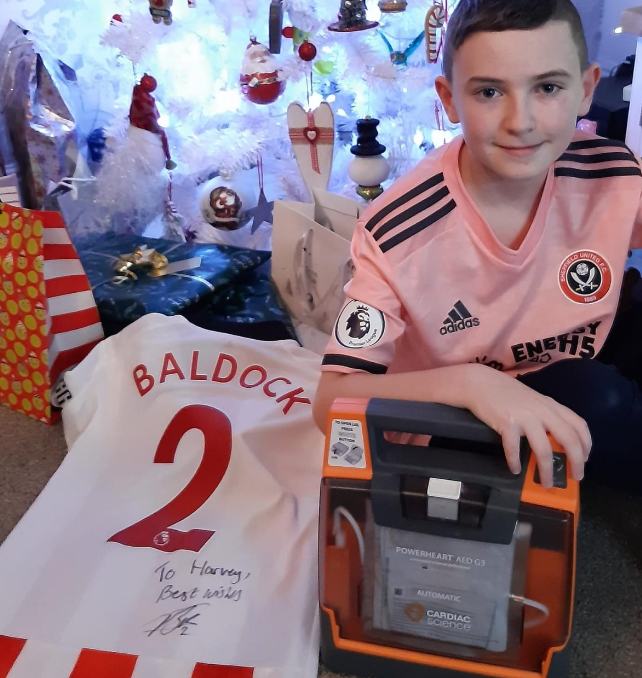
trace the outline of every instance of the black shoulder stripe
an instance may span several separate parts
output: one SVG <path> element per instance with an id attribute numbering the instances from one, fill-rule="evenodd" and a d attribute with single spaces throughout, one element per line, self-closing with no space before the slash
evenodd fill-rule
<path id="1" fill-rule="evenodd" d="M 450 194 L 449 188 L 445 185 L 427 198 L 408 209 L 402 212 L 382 225 L 373 232 L 373 238 L 378 241 L 386 234 L 399 225 L 436 204 Z"/>
<path id="2" fill-rule="evenodd" d="M 451 201 L 434 213 L 412 226 L 399 233 L 380 245 L 380 249 L 384 253 L 443 218 L 453 210 L 456 206 L 455 200 Z"/>
<path id="3" fill-rule="evenodd" d="M 597 179 L 614 177 L 633 176 L 642 176 L 642 171 L 637 167 L 620 167 L 608 168 L 597 170 L 585 170 L 572 168 L 560 167 L 555 169 L 555 177 L 571 177 L 581 179 Z"/>
<path id="4" fill-rule="evenodd" d="M 565 153 L 559 158 L 559 162 L 574 162 L 584 164 L 595 164 L 605 162 L 610 162 L 623 161 L 632 162 L 634 159 L 630 153 L 624 152 L 612 152 L 608 153 L 602 153 L 591 155 L 585 155 L 570 153 Z"/>
<path id="5" fill-rule="evenodd" d="M 620 140 L 604 139 L 591 139 L 583 141 L 573 142 L 567 147 L 567 152 L 599 148 L 622 149 L 630 154 L 630 159 L 639 165 L 638 159 L 628 145 Z"/>
<path id="6" fill-rule="evenodd" d="M 374 374 L 385 374 L 389 370 L 387 366 L 376 363 L 339 354 L 327 354 L 323 357 L 322 364 L 325 365 L 333 365 L 346 367 L 357 370 L 365 371 Z"/>
<path id="7" fill-rule="evenodd" d="M 597 138 L 599 139 L 592 139 L 573 142 L 568 146 L 567 151 L 573 151 L 600 148 L 616 147 L 625 149 L 631 151 L 625 143 L 618 140 L 603 139 Z"/>
<path id="8" fill-rule="evenodd" d="M 370 231 L 387 216 L 396 209 L 402 206 L 407 202 L 436 186 L 444 181 L 444 177 L 443 173 L 439 173 L 411 190 L 407 193 L 401 196 L 384 207 L 371 218 L 365 226 L 366 230 Z"/>

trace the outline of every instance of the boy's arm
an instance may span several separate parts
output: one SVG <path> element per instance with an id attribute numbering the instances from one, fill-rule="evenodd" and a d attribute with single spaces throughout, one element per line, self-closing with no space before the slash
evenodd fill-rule
<path id="1" fill-rule="evenodd" d="M 637 214 L 633 229 L 631 241 L 629 245 L 629 249 L 642 249 L 642 195 L 641 195 Z M 642 159 L 636 155 L 637 163 L 642 166 Z"/>
<path id="2" fill-rule="evenodd" d="M 638 218 L 635 223 L 631 241 L 629 249 L 642 249 L 642 203 L 641 208 L 638 214 Z"/>
<path id="3" fill-rule="evenodd" d="M 323 432 L 329 407 L 336 398 L 382 398 L 434 402 L 469 409 L 481 420 L 501 435 L 509 465 L 513 472 L 519 472 L 519 449 L 521 436 L 526 435 L 537 458 L 543 483 L 552 486 L 552 450 L 547 434 L 551 434 L 567 453 L 574 478 L 581 479 L 591 445 L 587 424 L 572 411 L 545 397 L 511 377 L 483 365 L 467 364 L 420 371 L 387 374 L 388 367 L 392 364 L 398 340 L 406 331 L 407 316 L 397 292 L 395 273 L 365 225 L 370 214 L 378 208 L 376 200 L 356 228 L 352 244 L 352 256 L 356 273 L 346 288 L 348 303 L 337 322 L 323 360 L 323 373 L 314 402 L 314 417 Z M 364 311 L 364 324 L 359 325 L 359 307 Z"/>
<path id="4" fill-rule="evenodd" d="M 353 373 L 347 374 L 323 372 L 314 402 L 314 417 L 319 428 L 325 433 L 327 414 L 334 400 L 339 397 L 370 399 L 374 397 L 416 401 L 436 402 L 468 409 L 501 436 L 509 467 L 513 473 L 520 473 L 519 453 L 521 436 L 526 436 L 537 460 L 543 487 L 553 487 L 552 450 L 548 433 L 562 446 L 568 457 L 573 477 L 581 481 L 591 446 L 591 438 L 586 422 L 572 411 L 552 399 L 542 395 L 510 376 L 483 365 L 466 364 L 408 373 L 375 375 L 366 373 Z"/>

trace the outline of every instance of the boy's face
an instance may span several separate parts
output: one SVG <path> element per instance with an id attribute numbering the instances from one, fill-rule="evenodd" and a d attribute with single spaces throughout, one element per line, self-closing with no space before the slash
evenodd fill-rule
<path id="1" fill-rule="evenodd" d="M 452 82 L 440 77 L 435 85 L 450 120 L 461 124 L 466 144 L 468 168 L 478 178 L 514 182 L 542 180 L 551 165 L 566 149 L 574 134 L 577 117 L 587 114 L 600 74 L 600 68 L 595 64 L 583 72 L 569 25 L 564 22 L 550 22 L 540 28 L 529 31 L 481 32 L 471 35 L 454 55 Z"/>

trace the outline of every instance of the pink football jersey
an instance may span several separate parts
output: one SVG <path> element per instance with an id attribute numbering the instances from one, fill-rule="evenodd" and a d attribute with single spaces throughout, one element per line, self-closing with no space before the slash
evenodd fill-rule
<path id="1" fill-rule="evenodd" d="M 361 371 L 377 374 L 423 370 L 466 363 L 482 363 L 512 374 L 524 373 L 564 358 L 594 358 L 602 347 L 613 323 L 629 248 L 642 247 L 640 202 L 642 191 L 642 173 L 637 159 L 624 144 L 578 132 L 565 153 L 549 170 L 541 201 L 529 232 L 518 249 L 512 250 L 498 241 L 464 187 L 458 168 L 462 137 L 431 154 L 374 202 L 359 221 L 351 246 L 356 273 L 346 287 L 347 301 L 338 319 L 323 360 L 323 370 L 344 372 Z"/>

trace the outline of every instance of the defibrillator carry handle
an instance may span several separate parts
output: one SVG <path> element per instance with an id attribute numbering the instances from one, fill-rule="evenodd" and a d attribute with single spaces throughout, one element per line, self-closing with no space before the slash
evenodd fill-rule
<path id="1" fill-rule="evenodd" d="M 441 404 L 381 399 L 370 399 L 366 411 L 366 416 L 373 473 L 371 489 L 373 514 L 376 524 L 399 529 L 472 540 L 508 544 L 513 539 L 530 450 L 525 443 L 522 450 L 522 472 L 514 476 L 508 468 L 501 437 L 469 411 Z M 480 514 L 474 524 L 460 519 L 419 519 L 404 514 L 402 492 L 409 479 L 437 479 L 461 483 L 461 487 L 484 497 L 483 505 L 474 508 Z M 433 436 L 430 446 L 393 442 L 388 431 Z M 465 503 L 465 496 L 456 501 Z"/>

